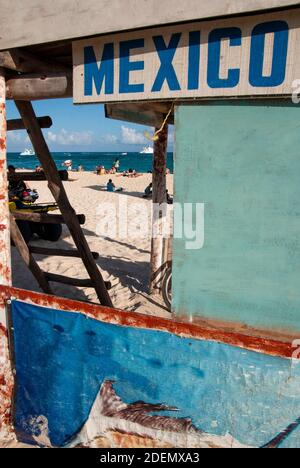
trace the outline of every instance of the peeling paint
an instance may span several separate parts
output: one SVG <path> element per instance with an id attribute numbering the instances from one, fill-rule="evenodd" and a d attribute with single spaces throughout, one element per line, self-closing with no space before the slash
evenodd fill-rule
<path id="1" fill-rule="evenodd" d="M 144 329 L 149 329 L 169 332 L 181 337 L 193 338 L 204 341 L 207 340 L 227 344 L 259 353 L 264 354 L 291 359 L 294 351 L 292 344 L 293 339 L 286 336 L 281 340 L 279 336 L 275 338 L 260 336 L 258 330 L 252 336 L 247 329 L 248 334 L 235 331 L 234 325 L 231 332 L 227 323 L 227 329 L 219 328 L 217 323 L 214 329 L 212 324 L 206 325 L 200 325 L 182 321 L 163 319 L 159 317 L 149 316 L 144 315 L 81 302 L 18 289 L 0 286 L 0 304 L 5 302 L 12 297 L 25 302 L 45 307 L 52 307 L 59 310 L 81 313 L 88 317 L 96 319 L 103 322 L 126 327 L 134 327 Z"/>
<path id="2" fill-rule="evenodd" d="M 12 432 L 11 421 L 11 401 L 13 386 L 13 379 L 10 367 L 9 360 L 8 342 L 7 335 L 7 331 L 4 326 L 0 324 L 0 432 L 1 438 L 7 437 Z"/>
<path id="3" fill-rule="evenodd" d="M 0 68 L 0 283 L 3 285 L 11 285 L 10 246 L 9 219 L 8 198 L 7 191 L 6 148 L 6 117 L 5 94 L 5 79 Z M 0 437 L 3 438 L 11 437 L 12 432 L 11 421 L 11 408 L 13 385 L 13 378 L 11 370 L 8 346 L 8 341 L 5 312 L 5 306 L 2 302 L 0 305 Z"/>

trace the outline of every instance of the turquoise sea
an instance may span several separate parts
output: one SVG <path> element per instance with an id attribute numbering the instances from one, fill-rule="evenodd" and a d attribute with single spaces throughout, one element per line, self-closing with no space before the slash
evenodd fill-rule
<path id="1" fill-rule="evenodd" d="M 111 152 L 112 153 L 104 152 L 53 152 L 52 155 L 57 165 L 58 169 L 63 169 L 62 164 L 65 160 L 71 159 L 73 162 L 73 170 L 77 170 L 78 166 L 82 165 L 86 171 L 94 171 L 97 166 L 102 165 L 107 169 L 111 168 L 117 157 L 120 161 L 120 171 L 123 171 L 133 169 L 141 173 L 146 173 L 152 170 L 152 154 L 148 155 L 131 152 L 127 153 L 127 154 Z M 14 165 L 16 168 L 20 169 L 33 170 L 39 163 L 37 157 L 33 156 L 22 156 L 18 153 L 8 153 L 8 164 Z M 173 153 L 168 153 L 168 159 L 167 166 L 173 174 Z"/>

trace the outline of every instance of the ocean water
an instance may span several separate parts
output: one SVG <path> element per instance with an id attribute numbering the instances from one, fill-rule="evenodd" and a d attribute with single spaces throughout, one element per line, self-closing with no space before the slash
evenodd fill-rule
<path id="1" fill-rule="evenodd" d="M 126 154 L 110 152 L 112 153 L 104 152 L 53 152 L 52 156 L 56 163 L 59 170 L 63 168 L 62 163 L 66 160 L 71 159 L 73 162 L 73 170 L 77 170 L 78 166 L 82 165 L 86 171 L 94 171 L 97 166 L 102 165 L 107 169 L 111 168 L 116 158 L 119 158 L 120 162 L 120 171 L 123 171 L 133 169 L 140 173 L 146 173 L 152 170 L 152 155 L 148 155 L 130 152 Z M 8 164 L 14 165 L 16 168 L 20 169 L 33 170 L 39 163 L 39 162 L 36 156 L 22 156 L 18 153 L 8 153 Z M 173 174 L 174 165 L 173 162 L 173 153 L 168 153 L 167 166 Z"/>

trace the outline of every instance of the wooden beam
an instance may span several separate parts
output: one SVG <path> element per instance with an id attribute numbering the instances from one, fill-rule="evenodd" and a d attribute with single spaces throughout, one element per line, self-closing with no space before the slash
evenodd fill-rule
<path id="1" fill-rule="evenodd" d="M 15 101 L 17 107 L 26 127 L 30 130 L 29 135 L 33 146 L 47 177 L 48 182 L 48 186 L 54 198 L 58 204 L 61 212 L 67 225 L 84 264 L 87 271 L 93 283 L 94 288 L 101 304 L 106 306 L 113 307 L 111 299 L 107 290 L 102 276 L 93 258 L 90 248 L 81 228 L 75 212 L 69 201 L 64 187 L 58 174 L 57 169 L 37 120 L 31 103 L 23 101 Z"/>
<path id="2" fill-rule="evenodd" d="M 59 283 L 73 286 L 80 287 L 94 288 L 94 285 L 91 279 L 81 279 L 68 277 L 51 273 L 45 273 L 45 275 L 48 281 L 51 282 Z M 111 289 L 111 283 L 109 282 L 105 282 L 106 289 L 109 290 Z"/>
<path id="3" fill-rule="evenodd" d="M 58 62 L 51 59 L 45 59 L 31 53 L 23 49 L 12 49 L 14 50 L 0 52 L 0 66 L 17 72 L 24 73 L 29 73 L 31 72 L 44 73 L 70 72 L 70 68 Z"/>
<path id="4" fill-rule="evenodd" d="M 60 73 L 55 74 L 35 75 L 24 75 L 14 78 L 8 79 L 6 83 L 6 88 L 7 98 L 22 101 L 28 101 L 45 99 L 62 98 L 72 97 L 73 93 L 72 74 Z"/>
<path id="5" fill-rule="evenodd" d="M 20 119 L 13 119 L 7 121 L 7 131 L 22 130 L 26 130 L 26 129 L 22 120 Z M 39 124 L 40 128 L 49 128 L 53 125 L 52 119 L 48 116 L 43 116 L 45 117 L 40 117 L 37 119 Z"/>
<path id="6" fill-rule="evenodd" d="M 32 254 L 47 256 L 51 256 L 68 257 L 80 258 L 80 255 L 78 251 L 74 249 L 67 250 L 63 249 L 56 249 L 52 248 L 40 247 L 31 245 L 30 244 L 29 249 Z M 99 253 L 95 252 L 91 252 L 96 261 L 99 257 Z"/>
<path id="7" fill-rule="evenodd" d="M 15 220 L 26 221 L 35 223 L 56 224 L 66 224 L 65 218 L 62 215 L 46 213 L 39 213 L 31 212 L 33 213 L 22 212 L 22 210 L 12 212 L 13 216 Z M 85 215 L 81 214 L 76 216 L 77 222 L 81 225 L 85 225 Z"/>
<path id="8" fill-rule="evenodd" d="M 11 181 L 45 181 L 47 180 L 45 175 L 43 171 L 38 173 L 34 172 L 16 172 L 12 174 L 8 172 L 8 180 Z M 68 181 L 69 175 L 68 171 L 64 170 L 60 171 L 59 170 L 59 175 L 62 181 Z"/>
<path id="9" fill-rule="evenodd" d="M 44 273 L 39 266 L 30 252 L 28 247 L 15 221 L 14 217 L 10 214 L 10 221 L 11 237 L 14 244 L 25 264 L 29 268 L 33 275 L 36 279 L 41 289 L 47 294 L 53 294 L 53 293 Z"/>
<path id="10" fill-rule="evenodd" d="M 167 206 L 166 202 L 167 202 L 166 192 L 167 188 L 166 183 L 167 156 L 168 134 L 168 125 L 165 125 L 163 129 L 159 134 L 159 139 L 154 144 L 153 171 L 153 216 L 153 232 L 151 250 L 151 267 L 150 290 L 150 294 L 161 294 L 161 285 L 164 274 L 166 270 L 166 266 L 164 260 L 164 239 L 163 234 L 160 234 L 165 215 L 158 209 L 158 206 L 164 204 L 165 208 Z"/>

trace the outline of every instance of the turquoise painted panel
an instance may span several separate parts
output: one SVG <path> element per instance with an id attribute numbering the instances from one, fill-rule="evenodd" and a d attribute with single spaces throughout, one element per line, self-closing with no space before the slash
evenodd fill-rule
<path id="1" fill-rule="evenodd" d="M 280 102 L 252 102 L 218 102 L 195 106 L 181 106 L 176 109 L 176 125 L 175 200 L 181 203 L 205 203 L 205 241 L 202 250 L 186 250 L 186 238 L 174 240 L 173 305 L 176 314 L 239 322 L 256 327 L 300 330 L 300 110 L 298 106 Z M 181 221 L 176 215 L 176 226 Z"/>

